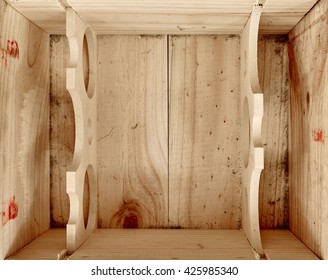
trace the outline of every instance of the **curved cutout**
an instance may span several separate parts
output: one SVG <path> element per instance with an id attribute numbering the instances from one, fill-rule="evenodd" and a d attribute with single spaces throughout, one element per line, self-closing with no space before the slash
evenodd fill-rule
<path id="1" fill-rule="evenodd" d="M 86 170 L 84 180 L 83 197 L 83 213 L 84 227 L 87 228 L 88 221 L 89 217 L 90 201 L 90 192 L 88 170 Z"/>
<path id="2" fill-rule="evenodd" d="M 84 82 L 85 90 L 89 98 L 92 98 L 94 94 L 95 88 L 95 74 L 96 62 L 95 47 L 94 40 L 91 29 L 88 26 L 85 31 L 85 33 L 83 37 L 83 46 L 82 65 L 84 80 Z"/>
<path id="3" fill-rule="evenodd" d="M 84 35 L 83 40 L 83 52 L 82 59 L 83 57 L 82 65 L 84 81 L 85 90 L 87 91 L 89 83 L 90 63 L 89 65 L 89 52 L 87 40 L 86 35 Z"/>
<path id="4" fill-rule="evenodd" d="M 89 191 L 89 201 L 88 220 L 86 230 L 93 231 L 96 225 L 97 219 L 97 186 L 96 175 L 95 170 L 92 165 L 88 165 L 86 172 L 87 175 L 88 173 Z"/>

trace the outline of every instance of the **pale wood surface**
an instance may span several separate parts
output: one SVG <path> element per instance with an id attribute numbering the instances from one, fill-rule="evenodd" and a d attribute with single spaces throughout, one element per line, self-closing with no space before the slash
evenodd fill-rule
<path id="1" fill-rule="evenodd" d="M 288 230 L 262 230 L 261 235 L 263 246 L 267 259 L 274 260 L 318 260 L 319 258 Z"/>
<path id="2" fill-rule="evenodd" d="M 241 125 L 241 174 L 242 202 L 242 228 L 246 235 L 250 243 L 259 255 L 263 255 L 263 250 L 260 237 L 259 216 L 259 189 L 261 173 L 264 167 L 264 155 L 262 135 L 263 101 L 263 95 L 259 84 L 258 67 L 258 38 L 259 22 L 263 7 L 255 6 L 249 19 L 241 35 L 240 58 L 241 67 L 240 68 L 240 83 L 241 93 L 240 97 Z"/>
<path id="3" fill-rule="evenodd" d="M 240 230 L 176 230 L 162 229 L 158 230 L 124 229 L 98 229 L 69 259 L 74 260 L 81 259 L 88 260 L 115 259 L 119 260 L 140 259 L 187 259 L 201 260 L 212 259 L 234 259 L 238 260 L 245 259 L 255 259 L 255 256 L 244 235 Z"/>
<path id="4" fill-rule="evenodd" d="M 66 235 L 64 229 L 50 229 L 29 244 L 21 250 L 7 258 L 10 260 L 55 260 L 59 259 L 82 260 L 113 259 L 113 260 L 136 259 L 198 259 L 202 260 L 211 259 L 234 259 L 238 260 L 249 259 L 255 259 L 254 253 L 242 232 L 238 230 L 168 230 L 98 229 L 92 235 L 73 255 L 66 255 Z M 267 258 L 271 260 L 315 260 L 319 258 L 313 253 L 299 240 L 289 230 L 262 230 L 261 233 L 263 244 Z"/>
<path id="5" fill-rule="evenodd" d="M 194 228 L 223 228 L 236 229 L 240 227 L 241 214 L 240 167 L 240 121 L 238 101 L 240 93 L 239 84 L 239 72 L 240 68 L 239 55 L 239 36 L 173 36 L 170 40 L 170 91 L 169 110 L 170 114 L 169 125 L 169 215 L 170 227 Z"/>
<path id="6" fill-rule="evenodd" d="M 68 253 L 74 252 L 91 234 L 97 226 L 97 209 L 98 205 L 97 198 L 97 110 L 97 87 L 96 83 L 97 77 L 97 42 L 95 34 L 77 14 L 72 8 L 67 8 L 66 31 L 69 48 L 69 60 L 66 72 L 66 87 L 72 99 L 74 110 L 75 134 L 75 138 L 73 160 L 66 173 L 66 190 L 69 197 L 70 211 L 69 219 L 66 227 L 67 239 L 67 249 Z"/>
<path id="7" fill-rule="evenodd" d="M 146 0 L 141 1 L 125 0 L 120 1 L 112 0 L 49 0 L 29 1 L 22 0 L 18 1 L 6 0 L 29 19 L 51 34 L 65 34 L 65 6 L 71 6 L 90 24 L 92 28 L 100 34 L 128 34 L 207 34 L 220 34 L 241 33 L 251 12 L 255 0 L 222 0 L 218 1 L 212 0 L 199 1 L 195 0 Z M 260 28 L 262 33 L 288 33 L 311 8 L 318 0 L 296 0 L 290 1 L 272 0 L 258 2 L 266 2 Z"/>
<path id="8" fill-rule="evenodd" d="M 288 43 L 288 39 L 287 35 L 271 35 L 269 36 L 259 36 L 258 55 L 259 78 L 264 97 L 264 111 L 262 132 L 264 151 L 264 169 L 260 180 L 259 207 L 260 229 L 284 228 L 288 227 L 288 122 L 289 98 L 290 98 L 289 87 Z"/>
<path id="9" fill-rule="evenodd" d="M 71 97 L 66 89 L 66 68 L 68 60 L 68 44 L 66 36 L 60 36 L 54 35 L 50 37 L 50 168 L 51 178 L 50 182 L 51 192 L 51 227 L 66 227 L 69 216 L 69 200 L 66 191 L 66 171 L 72 162 L 74 150 L 75 138 L 75 133 L 74 110 Z"/>
<path id="10" fill-rule="evenodd" d="M 98 113 L 98 152 L 99 216 L 98 223 L 99 227 L 139 227 L 143 228 L 156 227 L 166 227 L 168 218 L 168 164 L 167 89 L 167 45 L 165 36 L 98 36 L 98 84 L 99 90 Z"/>
<path id="11" fill-rule="evenodd" d="M 50 207 L 49 202 L 49 97 L 49 36 L 1 0 L 0 5 L 0 34 L 1 50 L 0 73 L 0 107 L 0 152 L 1 156 L 0 167 L 0 198 L 2 218 L 0 229 L 0 259 L 4 258 L 32 240 L 49 228 Z"/>
<path id="12" fill-rule="evenodd" d="M 321 1 L 292 31 L 289 35 L 290 41 L 289 49 L 291 74 L 290 135 L 289 175 L 290 197 L 290 230 L 298 237 L 322 259 L 328 259 L 328 171 L 327 158 L 328 148 L 327 144 L 328 120 L 327 116 L 328 98 L 327 94 L 328 88 L 328 1 Z"/>
<path id="13" fill-rule="evenodd" d="M 66 258 L 66 233 L 65 229 L 49 229 L 47 231 L 20 250 L 7 258 L 9 260 L 57 260 Z"/>

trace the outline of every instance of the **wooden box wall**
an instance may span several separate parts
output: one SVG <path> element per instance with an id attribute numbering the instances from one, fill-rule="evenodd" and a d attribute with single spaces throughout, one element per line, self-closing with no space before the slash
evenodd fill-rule
<path id="1" fill-rule="evenodd" d="M 236 228 L 240 227 L 239 112 L 238 104 L 239 88 L 239 36 L 233 36 L 132 36 L 98 36 L 98 81 L 100 101 L 98 109 L 99 227 L 131 227 Z M 19 57 L 2 58 L 1 73 L 1 175 L 1 197 L 4 213 L 12 201 L 18 204 L 18 214 L 14 222 L 1 223 L 2 254 L 6 257 L 50 227 L 63 227 L 67 223 L 69 208 L 65 185 L 65 172 L 73 153 L 74 126 L 73 111 L 69 96 L 65 89 L 65 61 L 67 54 L 67 44 L 64 36 L 51 36 L 39 29 L 8 6 L 1 3 L 1 51 L 5 53 L 7 41 L 18 41 Z M 260 80 L 264 96 L 265 113 L 263 127 L 265 151 L 265 169 L 262 174 L 260 193 L 260 222 L 262 228 L 289 228 L 321 258 L 327 258 L 327 187 L 325 183 L 326 166 L 325 159 L 327 122 L 324 116 L 326 100 L 324 94 L 327 90 L 327 2 L 321 1 L 289 34 L 289 39 L 285 36 L 261 36 L 259 42 L 259 64 Z"/>
<path id="2" fill-rule="evenodd" d="M 98 37 L 98 85 L 99 89 L 98 132 L 99 227 L 146 227 L 217 228 L 239 228 L 241 215 L 240 202 L 240 132 L 239 83 L 238 74 L 240 70 L 239 53 L 240 36 L 163 36 L 103 35 Z M 274 36 L 261 36 L 259 43 L 260 54 L 261 82 L 267 94 L 265 99 L 266 155 L 266 167 L 262 182 L 267 188 L 262 187 L 261 206 L 261 227 L 266 228 L 288 228 L 287 150 L 289 83 L 287 45 L 287 36 Z M 74 131 L 59 135 L 62 129 L 73 125 L 72 107 L 69 96 L 65 90 L 65 69 L 63 65 L 66 41 L 65 36 L 51 36 L 51 129 L 52 197 L 52 221 L 54 225 L 66 226 L 69 209 L 65 189 L 65 168 L 70 162 L 73 151 Z"/>

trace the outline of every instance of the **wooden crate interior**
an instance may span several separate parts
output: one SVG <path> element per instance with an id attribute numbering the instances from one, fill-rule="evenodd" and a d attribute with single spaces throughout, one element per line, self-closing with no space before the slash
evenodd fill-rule
<path id="1" fill-rule="evenodd" d="M 0 198 L 2 202 L 2 223 L 0 227 L 0 259 L 202 259 L 251 259 L 256 257 L 241 229 L 242 219 L 242 150 L 240 90 L 240 34 L 250 14 L 254 1 L 216 6 L 209 0 L 198 6 L 185 0 L 178 13 L 169 5 L 175 1 L 154 1 L 153 6 L 134 6 L 127 1 L 107 7 L 102 1 L 89 2 L 69 1 L 74 9 L 97 33 L 97 124 L 97 146 L 98 228 L 83 246 L 70 256 L 66 255 L 65 228 L 69 220 L 70 202 L 66 190 L 66 172 L 72 163 L 75 144 L 75 117 L 72 99 L 66 88 L 66 70 L 70 54 L 65 29 L 65 8 L 60 1 L 49 1 L 49 6 L 30 8 L 33 1 L 13 2 L 0 0 L 1 79 Z M 264 251 L 268 259 L 328 259 L 328 214 L 325 153 L 328 122 L 325 116 L 328 67 L 328 1 L 301 1 L 297 11 L 280 13 L 281 9 L 294 9 L 281 1 L 267 0 L 261 20 L 258 47 L 259 80 L 264 97 L 262 136 L 264 151 L 264 169 L 261 174 L 259 197 L 259 220 Z M 86 224 L 89 210 L 89 183 L 85 177 L 84 211 Z M 133 12 L 135 16 L 134 21 L 129 20 Z"/>

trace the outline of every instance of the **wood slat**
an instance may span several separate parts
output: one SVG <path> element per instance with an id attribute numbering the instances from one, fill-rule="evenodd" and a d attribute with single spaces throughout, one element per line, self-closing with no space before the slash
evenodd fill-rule
<path id="1" fill-rule="evenodd" d="M 328 1 L 320 1 L 316 7 L 295 27 L 289 35 L 290 42 L 289 47 L 291 86 L 290 119 L 289 124 L 290 128 L 289 147 L 290 152 L 289 157 L 290 217 L 290 230 L 322 259 L 328 259 L 328 191 L 327 187 L 328 181 L 328 172 L 327 157 L 328 149 L 327 142 L 328 120 L 326 113 L 328 105 L 327 91 L 328 87 Z"/>
<path id="2" fill-rule="evenodd" d="M 222 13 L 218 14 L 210 11 L 200 14 L 197 12 L 164 13 L 160 10 L 146 13 L 142 11 L 138 13 L 135 11 L 131 12 L 123 11 L 111 12 L 100 11 L 92 12 L 80 13 L 86 22 L 90 23 L 95 30 L 101 34 L 110 34 L 114 33 L 129 34 L 192 34 L 197 33 L 212 34 L 221 33 L 230 34 L 239 33 L 242 29 L 249 15 L 247 14 L 232 14 Z"/>
<path id="3" fill-rule="evenodd" d="M 168 154 L 167 99 L 167 77 L 166 36 L 98 36 L 98 45 L 98 155 L 99 227 L 166 227 L 168 219 Z"/>
<path id="4" fill-rule="evenodd" d="M 80 249 L 68 258 L 73 260 L 80 259 L 153 259 L 244 259 L 255 259 L 253 252 L 242 232 L 238 230 L 142 230 L 124 229 L 118 230 L 103 229 L 96 231 L 86 243 L 82 245 Z"/>
<path id="5" fill-rule="evenodd" d="M 0 152 L 1 156 L 0 167 L 0 198 L 2 218 L 0 229 L 0 259 L 4 258 L 20 248 L 49 228 L 50 207 L 49 196 L 49 184 L 50 180 L 49 163 L 49 36 L 1 0 L 0 5 L 0 37 L 1 47 L 0 78 L 1 82 L 0 87 Z"/>
<path id="6" fill-rule="evenodd" d="M 170 226 L 188 228 L 225 228 L 236 229 L 240 227 L 241 212 L 240 173 L 240 120 L 238 100 L 239 94 L 239 72 L 240 68 L 239 55 L 239 37 L 233 36 L 172 36 L 170 40 L 170 79 L 169 162 L 169 212 Z"/>
<path id="7" fill-rule="evenodd" d="M 267 258 L 271 260 L 318 260 L 318 257 L 310 250 L 299 240 L 288 230 L 261 230 L 261 236 L 263 245 Z"/>
<path id="8" fill-rule="evenodd" d="M 258 55 L 259 78 L 264 100 L 264 111 L 262 131 L 262 135 L 264 150 L 264 169 L 261 174 L 259 199 L 260 229 L 284 228 L 288 227 L 288 145 L 288 116 L 290 92 L 289 83 L 288 44 L 288 39 L 287 35 L 266 35 L 259 37 Z"/>
<path id="9" fill-rule="evenodd" d="M 225 0 L 221 1 L 211 0 L 204 0 L 200 2 L 196 0 L 167 0 L 169 1 L 161 0 L 142 0 L 144 1 L 128 0 L 119 1 L 115 0 L 98 0 L 94 1 L 90 0 L 68 0 L 69 4 L 75 9 L 80 12 L 99 11 L 106 11 L 110 12 L 123 11 L 140 11 L 150 13 L 156 12 L 160 10 L 163 13 L 184 13 L 189 11 L 202 12 L 207 11 L 229 13 L 248 13 L 252 8 L 254 1 L 252 0 L 237 0 L 233 1 Z"/>
<path id="10" fill-rule="evenodd" d="M 66 229 L 50 229 L 22 249 L 17 252 L 9 257 L 8 260 L 55 260 L 62 259 L 66 257 Z"/>
<path id="11" fill-rule="evenodd" d="M 100 34 L 215 34 L 239 34 L 243 29 L 254 5 L 255 0 L 238 0 L 234 1 L 226 0 L 221 1 L 209 0 L 202 1 L 190 0 L 177 1 L 151 0 L 144 1 L 126 0 L 122 1 L 112 0 L 83 1 L 79 0 L 65 1 L 56 0 L 22 1 L 7 0 L 16 9 L 29 19 L 51 34 L 65 34 L 65 6 L 72 6 L 90 25 L 94 30 Z M 293 1 L 269 0 L 259 2 L 266 2 L 259 29 L 263 33 L 286 33 L 292 29 L 318 0 L 301 0 Z M 132 18 L 138 18 L 134 24 L 127 24 Z M 207 21 L 211 18 L 217 23 L 212 25 Z M 122 13 L 126 13 L 131 16 L 122 17 Z M 179 21 L 179 27 L 171 23 L 175 23 Z M 168 16 L 170 21 L 165 21 Z"/>
<path id="12" fill-rule="evenodd" d="M 66 69 L 68 58 L 68 46 L 67 37 L 54 35 L 50 39 L 50 168 L 51 178 L 50 182 L 51 192 L 51 227 L 66 227 L 69 216 L 69 200 L 66 191 L 66 171 L 71 164 L 73 159 L 74 146 L 75 142 L 75 133 L 74 110 L 71 98 L 66 89 Z"/>

